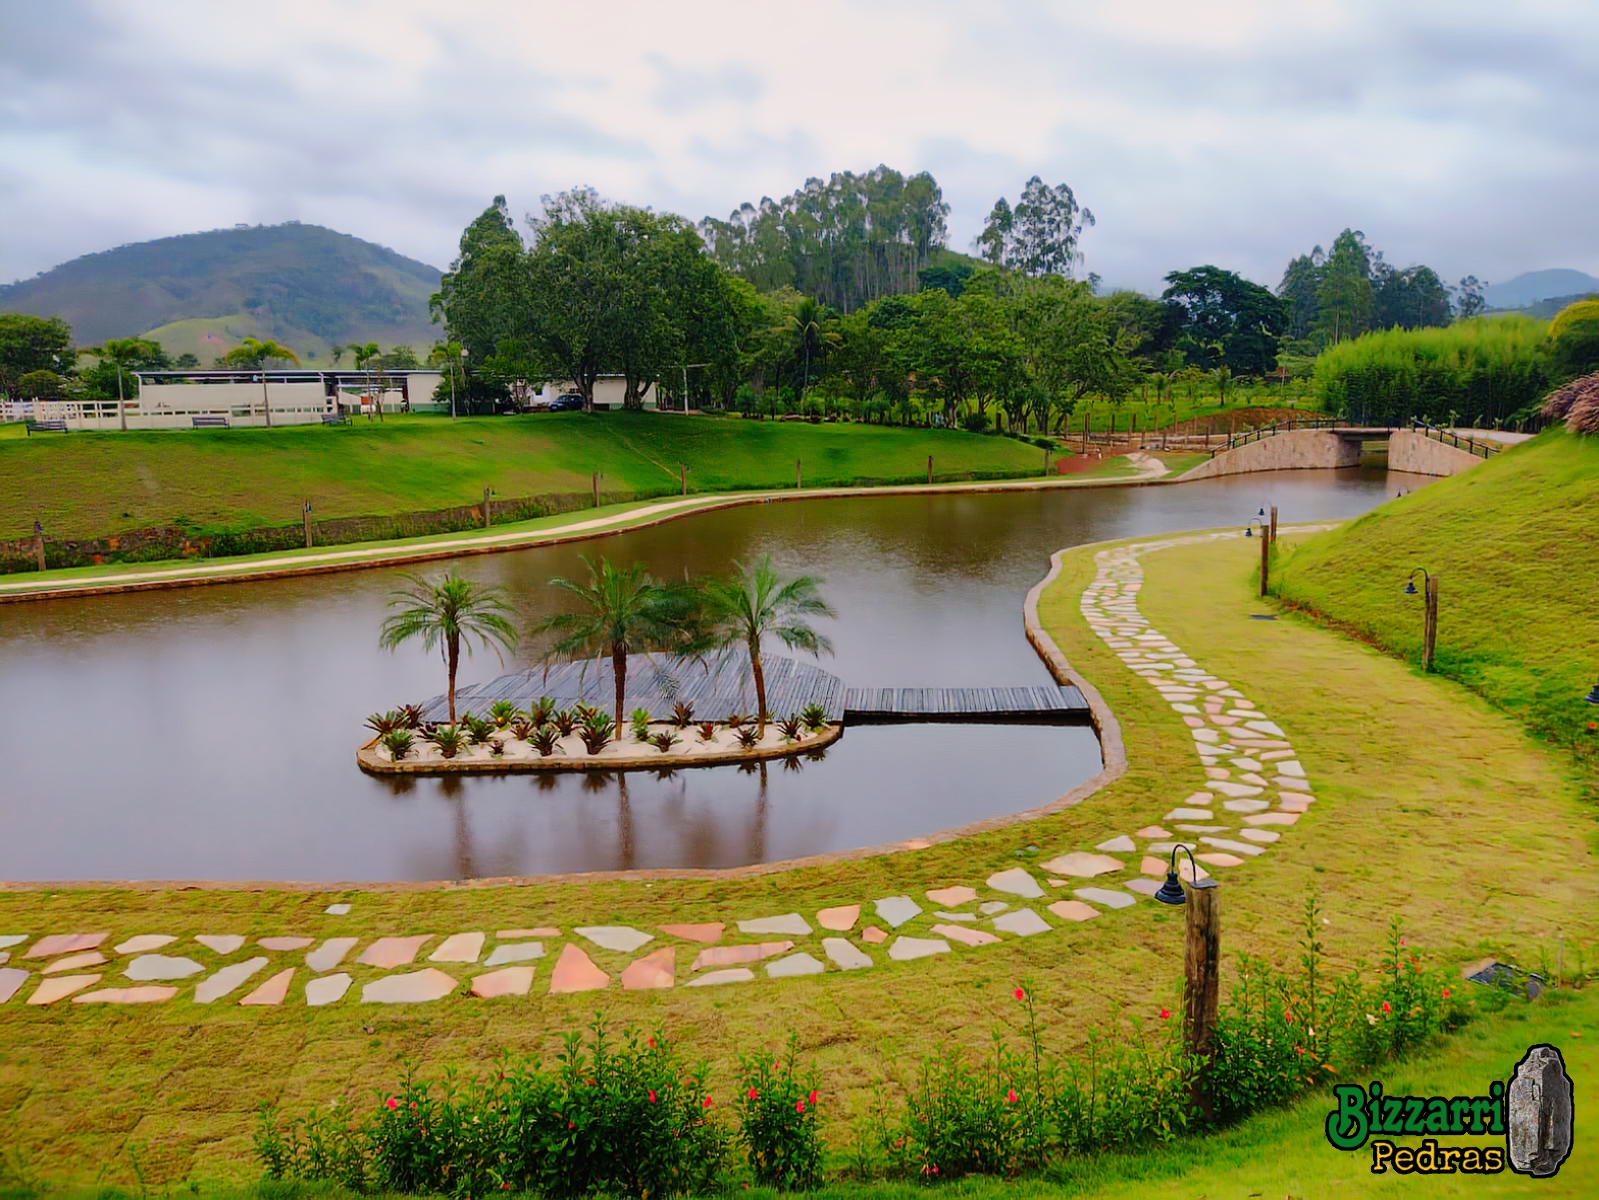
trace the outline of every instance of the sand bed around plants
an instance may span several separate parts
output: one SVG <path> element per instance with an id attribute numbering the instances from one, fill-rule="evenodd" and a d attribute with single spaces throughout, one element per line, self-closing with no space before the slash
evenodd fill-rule
<path id="1" fill-rule="evenodd" d="M 589 753 L 577 731 L 558 739 L 555 752 L 546 756 L 508 730 L 497 730 L 491 739 L 504 746 L 504 754 L 496 757 L 485 743 L 462 748 L 453 758 L 445 758 L 437 747 L 417 736 L 414 747 L 404 760 L 397 761 L 376 737 L 357 750 L 357 765 L 367 773 L 385 775 L 430 775 L 460 773 L 515 773 L 537 771 L 638 770 L 718 765 L 780 758 L 815 751 L 831 744 L 843 734 L 842 724 L 830 724 L 817 731 L 802 729 L 797 739 L 787 740 L 775 724 L 769 724 L 763 737 L 752 748 L 741 745 L 733 729 L 719 724 L 710 740 L 702 739 L 698 725 L 681 728 L 671 722 L 651 722 L 650 736 L 668 732 L 679 739 L 667 752 L 636 739 L 629 728 L 597 754 Z"/>

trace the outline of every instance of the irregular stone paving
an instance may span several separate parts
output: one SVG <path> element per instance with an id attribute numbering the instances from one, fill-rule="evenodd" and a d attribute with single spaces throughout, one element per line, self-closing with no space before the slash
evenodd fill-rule
<path id="1" fill-rule="evenodd" d="M 1160 693 L 1192 740 L 1197 763 L 1191 780 L 1176 780 L 1140 829 L 1102 829 L 1091 847 L 1056 846 L 1033 867 L 1015 866 L 986 876 L 981 885 L 940 881 L 922 894 L 938 908 L 929 915 L 912 896 L 856 897 L 813 912 L 739 918 L 731 925 L 743 937 L 779 936 L 785 939 L 722 944 L 728 922 L 575 927 L 575 934 L 609 956 L 632 956 L 658 936 L 699 945 L 686 980 L 677 980 L 677 945 L 664 945 L 623 965 L 602 967 L 574 940 L 562 945 L 550 974 L 550 995 L 607 989 L 616 971 L 625 990 L 752 984 L 759 964 L 769 979 L 871 968 L 885 957 L 898 963 L 975 949 L 1016 938 L 1047 934 L 1060 928 L 1021 901 L 1049 899 L 1044 885 L 1070 892 L 1043 907 L 1061 926 L 1082 922 L 1131 906 L 1158 890 L 1175 846 L 1186 846 L 1204 866 L 1230 873 L 1273 849 L 1315 801 L 1314 789 L 1285 731 L 1232 683 L 1210 674 L 1154 628 L 1138 610 L 1143 554 L 1171 546 L 1238 536 L 1214 533 L 1114 547 L 1096 555 L 1097 575 L 1081 596 L 1081 616 L 1112 652 Z M 114 987 L 88 992 L 103 976 L 73 972 L 109 963 L 109 932 L 48 934 L 14 956 L 29 965 L 0 966 L 0 1005 L 13 999 L 38 975 L 27 1003 L 162 1003 L 179 993 L 179 987 Z M 536 968 L 521 964 L 545 955 L 543 941 L 562 937 L 553 925 L 500 930 L 485 960 L 486 933 L 448 934 L 428 960 L 498 968 L 471 978 L 470 993 L 478 998 L 527 996 Z M 256 941 L 262 950 L 278 954 L 309 949 L 303 961 L 313 974 L 302 990 L 306 1005 L 341 1003 L 354 984 L 350 973 L 331 974 L 361 942 L 353 937 L 317 939 L 289 933 Z M 122 973 L 135 980 L 171 980 L 209 970 L 194 959 L 148 953 L 180 941 L 172 935 L 135 933 L 115 946 L 115 954 L 133 958 Z M 430 967 L 364 982 L 362 1002 L 426 1004 L 462 990 L 454 976 Z M 383 971 L 410 966 L 433 935 L 377 937 L 355 961 Z M 208 1004 L 234 993 L 272 962 L 261 956 L 222 967 L 193 987 L 192 1000 Z M 297 969 L 289 965 L 237 1002 L 247 1007 L 285 1004 Z M 206 934 L 192 940 L 220 957 L 236 953 L 247 941 L 242 935 Z M 824 932 L 817 956 L 793 940 L 813 936 L 812 919 Z M 29 934 L 0 934 L 0 953 L 28 942 Z M 1179 872 L 1186 880 L 1196 874 L 1182 853 Z M 349 903 L 327 907 L 328 915 L 346 915 Z M 865 909 L 881 923 L 860 923 Z"/>

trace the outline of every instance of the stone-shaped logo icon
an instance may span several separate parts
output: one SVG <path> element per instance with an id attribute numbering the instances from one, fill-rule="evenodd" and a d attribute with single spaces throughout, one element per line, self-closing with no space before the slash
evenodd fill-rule
<path id="1" fill-rule="evenodd" d="M 1547 1044 L 1531 1046 L 1518 1064 L 1506 1098 L 1508 1154 L 1512 1170 L 1541 1178 L 1555 1175 L 1571 1152 L 1574 1111 L 1572 1083 L 1565 1072 L 1563 1059 L 1557 1048 Z"/>

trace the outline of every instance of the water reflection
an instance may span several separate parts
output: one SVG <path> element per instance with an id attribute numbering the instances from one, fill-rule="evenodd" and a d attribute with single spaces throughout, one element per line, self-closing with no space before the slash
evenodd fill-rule
<path id="1" fill-rule="evenodd" d="M 366 713 L 437 694 L 443 683 L 436 655 L 378 652 L 375 632 L 400 571 L 379 571 L 0 608 L 0 712 L 6 713 L 8 752 L 0 794 L 0 878 L 182 878 L 433 879 L 654 867 L 722 867 L 890 842 L 1039 805 L 1098 770 L 1097 744 L 1081 729 L 913 726 L 852 728 L 825 756 L 743 772 L 734 767 L 620 775 L 371 780 L 353 767 Z M 659 577 L 724 571 L 733 559 L 770 551 L 782 570 L 820 573 L 840 617 L 828 630 L 838 650 L 826 667 L 858 686 L 1029 686 L 1049 679 L 1021 632 L 1021 599 L 1062 544 L 1244 521 L 1257 508 L 1279 503 L 1285 521 L 1355 515 L 1423 479 L 1358 472 L 1283 472 L 1165 488 L 829 500 L 728 510 L 590 543 L 461 560 L 464 574 L 506 584 L 527 621 L 555 611 L 550 576 L 581 574 L 581 552 L 646 562 Z M 463 668 L 463 684 L 499 673 L 495 659 L 478 657 Z M 536 646 L 507 657 L 508 669 L 532 665 Z"/>

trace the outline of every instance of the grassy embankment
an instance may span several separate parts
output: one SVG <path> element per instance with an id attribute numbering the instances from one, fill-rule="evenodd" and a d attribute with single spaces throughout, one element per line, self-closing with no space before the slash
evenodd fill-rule
<path id="1" fill-rule="evenodd" d="M 53 537 L 92 537 L 186 521 L 200 533 L 296 524 L 302 500 L 311 499 L 318 519 L 434 510 L 480 502 L 485 485 L 504 497 L 589 492 L 593 471 L 602 473 L 601 490 L 661 495 L 679 491 L 679 466 L 687 464 L 690 493 L 793 487 L 798 459 L 806 486 L 925 481 L 929 455 L 938 479 L 1041 476 L 1043 451 L 1014 439 L 918 429 L 613 413 L 600 415 L 560 414 L 451 421 L 445 417 L 411 416 L 341 427 L 303 426 L 271 430 L 81 433 L 5 439 L 0 454 L 0 538 L 27 536 L 37 515 Z"/>
<path id="2" fill-rule="evenodd" d="M 615 1024 L 662 1025 L 725 1082 L 738 1049 L 773 1044 L 792 1028 L 823 1076 L 841 1152 L 881 1086 L 895 1096 L 924 1056 L 986 1045 L 991 1028 L 1018 1020 L 1010 987 L 1031 977 L 1048 1013 L 1045 1039 L 1058 1049 L 1080 1045 L 1090 1027 L 1121 1033 L 1177 998 L 1182 965 L 1181 914 L 1143 902 L 1131 910 L 1050 934 L 922 962 L 717 991 L 618 992 L 483 1003 L 459 995 L 433 1005 L 383 1012 L 349 1002 L 323 1009 L 198 1008 L 183 1000 L 139 1010 L 0 1007 L 0 1137 L 29 1172 L 60 1181 L 132 1180 L 135 1155 L 146 1181 L 245 1181 L 257 1172 L 248 1147 L 255 1109 L 265 1099 L 297 1111 L 341 1095 L 363 1100 L 397 1075 L 396 1055 L 414 1058 L 424 1072 L 485 1070 L 496 1051 L 553 1054 L 560 1034 L 601 1008 Z M 1149 556 L 1141 604 L 1151 619 L 1209 668 L 1233 680 L 1288 729 L 1317 788 L 1317 806 L 1273 852 L 1225 874 L 1225 952 L 1293 962 L 1302 897 L 1319 895 L 1333 964 L 1375 956 L 1392 913 L 1404 916 L 1414 945 L 1448 963 L 1491 953 L 1531 963 L 1562 934 L 1567 964 L 1594 938 L 1599 890 L 1586 847 L 1589 824 L 1567 762 L 1476 696 L 1305 621 L 1251 622 L 1253 543 L 1239 540 L 1174 548 Z M 620 881 L 412 891 L 375 887 L 351 893 L 68 890 L 0 893 L 0 928 L 21 933 L 104 927 L 114 933 L 374 935 L 509 927 L 738 919 L 983 880 L 993 870 L 1083 847 L 1149 822 L 1192 791 L 1198 773 L 1186 727 L 1082 625 L 1077 600 L 1094 569 L 1091 549 L 1072 553 L 1040 612 L 1067 655 L 1098 683 L 1123 722 L 1131 766 L 1125 777 L 1079 806 L 1048 819 L 913 852 L 742 880 Z M 323 916 L 322 907 L 340 897 L 355 903 L 349 917 Z M 594 951 L 605 970 L 618 972 L 625 958 Z M 915 934 L 933 920 L 929 912 L 905 928 Z"/>
<path id="3" fill-rule="evenodd" d="M 1420 663 L 1423 600 L 1403 593 L 1407 575 L 1419 565 L 1440 577 L 1440 613 L 1435 668 L 1550 740 L 1576 753 L 1599 799 L 1599 734 L 1588 730 L 1599 709 L 1582 701 L 1599 674 L 1599 441 L 1554 430 L 1460 475 L 1441 480 L 1288 551 L 1276 571 L 1276 592 L 1284 599 L 1402 658 Z"/>

